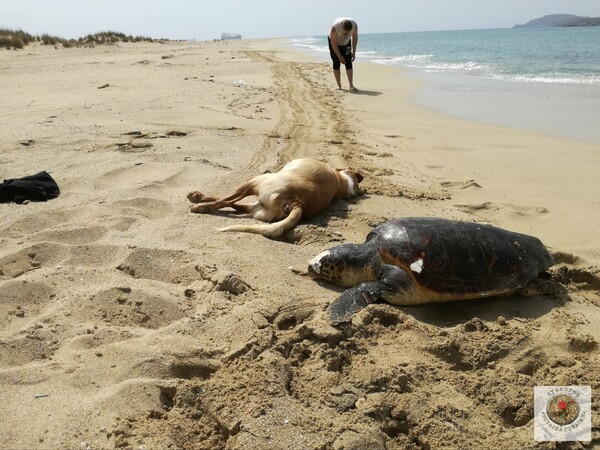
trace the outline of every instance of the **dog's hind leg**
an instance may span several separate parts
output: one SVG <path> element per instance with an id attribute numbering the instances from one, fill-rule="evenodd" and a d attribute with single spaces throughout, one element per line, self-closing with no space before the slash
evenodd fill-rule
<path id="1" fill-rule="evenodd" d="M 302 214 L 302 209 L 298 204 L 291 207 L 289 215 L 281 221 L 264 224 L 250 225 L 234 225 L 219 229 L 219 231 L 232 232 L 245 232 L 249 233 L 260 234 L 268 238 L 277 238 L 282 236 L 287 231 L 293 228 L 301 220 Z"/>

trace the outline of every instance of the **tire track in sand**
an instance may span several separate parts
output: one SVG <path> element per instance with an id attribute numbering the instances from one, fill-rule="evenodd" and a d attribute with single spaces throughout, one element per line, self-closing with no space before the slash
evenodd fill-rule
<path id="1" fill-rule="evenodd" d="M 278 169 L 294 158 L 305 157 L 341 156 L 339 145 L 348 135 L 350 128 L 341 111 L 341 93 L 319 83 L 319 79 L 323 78 L 323 65 L 315 63 L 299 63 L 279 60 L 268 52 L 246 51 L 246 55 L 254 61 L 271 63 L 277 99 L 280 109 L 281 117 L 266 139 L 262 147 L 253 157 L 249 166 L 253 169 L 272 167 Z"/>
<path id="2" fill-rule="evenodd" d="M 298 62 L 279 60 L 272 52 L 248 50 L 244 52 L 252 61 L 271 64 L 275 88 L 275 96 L 280 108 L 280 119 L 263 143 L 262 147 L 254 154 L 248 168 L 250 172 L 263 172 L 267 170 L 278 170 L 293 158 L 308 157 L 324 160 L 335 166 L 358 167 L 366 177 L 360 186 L 371 193 L 393 198 L 402 197 L 416 199 L 435 200 L 448 198 L 448 193 L 433 180 L 425 180 L 411 168 L 410 163 L 395 157 L 391 163 L 381 148 L 388 148 L 395 155 L 397 144 L 389 144 L 371 133 L 362 134 L 356 124 L 357 118 L 352 111 L 344 107 L 345 92 L 333 89 L 329 82 L 330 68 L 322 63 Z"/>

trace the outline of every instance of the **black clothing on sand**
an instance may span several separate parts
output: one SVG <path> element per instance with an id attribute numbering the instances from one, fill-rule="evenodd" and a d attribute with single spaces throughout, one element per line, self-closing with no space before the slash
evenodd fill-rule
<path id="1" fill-rule="evenodd" d="M 58 197 L 60 193 L 59 187 L 53 178 L 47 172 L 43 171 L 31 176 L 15 179 L 9 179 L 0 184 L 0 203 L 8 203 L 13 202 L 18 203 L 22 203 L 27 200 L 34 201 L 46 201 Z"/>

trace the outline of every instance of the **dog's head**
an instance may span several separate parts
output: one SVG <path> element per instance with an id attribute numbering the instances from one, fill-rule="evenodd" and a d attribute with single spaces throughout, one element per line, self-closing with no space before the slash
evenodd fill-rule
<path id="1" fill-rule="evenodd" d="M 362 174 L 358 171 L 352 168 L 344 168 L 342 169 L 337 169 L 340 173 L 347 183 L 347 193 L 349 197 L 357 195 L 361 192 L 358 185 L 364 178 Z"/>

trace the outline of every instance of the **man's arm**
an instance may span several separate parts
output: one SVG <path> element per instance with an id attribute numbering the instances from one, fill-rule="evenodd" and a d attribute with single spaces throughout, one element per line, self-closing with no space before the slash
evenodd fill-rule
<path id="1" fill-rule="evenodd" d="M 334 52 L 340 61 L 341 63 L 345 65 L 345 60 L 343 56 L 341 54 L 339 50 L 338 45 L 337 34 L 334 27 L 333 26 L 330 30 L 329 37 L 331 41 L 332 47 Z"/>
<path id="2" fill-rule="evenodd" d="M 355 60 L 357 44 L 358 42 L 358 27 L 356 23 L 354 29 L 352 36 L 352 61 L 354 61 Z"/>

